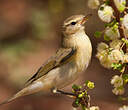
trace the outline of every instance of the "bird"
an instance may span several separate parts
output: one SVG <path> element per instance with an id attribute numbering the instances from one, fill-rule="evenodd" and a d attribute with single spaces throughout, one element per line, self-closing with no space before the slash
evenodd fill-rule
<path id="1" fill-rule="evenodd" d="M 70 84 L 74 81 L 81 75 L 82 71 L 86 70 L 90 62 L 92 54 L 92 47 L 91 42 L 89 38 L 85 32 L 85 27 L 84 25 L 88 19 L 91 14 L 85 15 L 79 14 L 81 15 L 74 15 L 67 18 L 64 22 L 62 26 L 62 34 L 63 34 L 60 48 L 56 51 L 55 55 L 54 55 L 47 60 L 27 82 L 26 81 L 25 87 L 18 92 L 10 98 L 4 101 L 0 104 L 1 105 L 8 103 L 20 97 L 32 94 L 40 91 L 47 92 L 54 91 L 57 89 L 61 89 Z"/>

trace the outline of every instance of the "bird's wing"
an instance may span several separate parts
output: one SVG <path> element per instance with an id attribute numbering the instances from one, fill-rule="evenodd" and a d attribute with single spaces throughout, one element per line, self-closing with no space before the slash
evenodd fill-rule
<path id="1" fill-rule="evenodd" d="M 77 51 L 71 48 L 60 48 L 56 53 L 56 55 L 52 57 L 38 69 L 38 71 L 27 81 L 25 85 L 27 86 L 28 85 L 32 83 L 32 82 L 45 75 L 51 70 L 61 65 L 65 64 L 65 62 L 68 62 L 70 58 L 72 58 L 75 54 L 76 52 Z"/>

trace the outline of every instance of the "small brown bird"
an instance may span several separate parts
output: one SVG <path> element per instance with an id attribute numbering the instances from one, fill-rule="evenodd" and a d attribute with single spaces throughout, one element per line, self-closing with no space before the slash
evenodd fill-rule
<path id="1" fill-rule="evenodd" d="M 28 95 L 36 92 L 41 91 L 47 92 L 56 89 L 60 89 L 70 84 L 76 79 L 80 76 L 80 74 L 83 70 L 87 68 L 91 58 L 92 50 L 91 42 L 90 41 L 84 30 L 84 25 L 90 15 L 85 16 L 83 15 L 75 15 L 70 17 L 65 20 L 62 29 L 63 27 L 63 32 L 64 36 L 62 40 L 62 44 L 61 46 L 53 57 L 52 57 L 38 69 L 38 71 L 27 81 L 27 85 L 21 90 L 13 96 L 7 100 L 2 103 L 1 104 L 1 105 L 12 101 L 22 96 Z"/>

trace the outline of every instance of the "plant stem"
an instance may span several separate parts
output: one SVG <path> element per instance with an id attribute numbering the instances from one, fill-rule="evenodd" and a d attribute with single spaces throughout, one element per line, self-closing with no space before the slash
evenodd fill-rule
<path id="1" fill-rule="evenodd" d="M 59 93 L 73 98 L 77 96 L 76 94 L 67 92 L 62 91 L 57 89 L 56 92 L 57 93 Z"/>
<path id="2" fill-rule="evenodd" d="M 116 20 L 119 24 L 118 27 L 121 38 L 123 38 L 127 39 L 127 36 L 125 34 L 124 29 L 121 23 L 120 18 L 123 16 L 124 16 L 124 14 L 122 15 L 118 9 L 117 8 L 114 2 L 114 0 L 109 0 L 110 2 L 110 4 L 109 5 L 113 8 Z M 128 53 L 128 49 L 126 45 L 127 44 L 125 44 L 122 49 L 124 53 Z M 125 73 L 127 73 L 128 71 L 128 63 L 125 68 L 124 74 Z M 127 4 L 128 5 L 127 3 L 128 3 L 128 2 L 125 4 Z"/>
<path id="3" fill-rule="evenodd" d="M 118 9 L 117 9 L 113 0 L 110 0 L 110 5 L 113 9 L 115 13 L 116 20 L 119 24 L 119 26 L 118 27 L 121 38 L 126 38 L 124 31 L 124 30 L 120 21 L 121 14 Z"/>
<path id="4" fill-rule="evenodd" d="M 115 13 L 114 12 L 116 20 L 119 24 L 118 27 L 121 38 L 123 38 L 127 39 L 127 37 L 125 35 L 124 29 L 122 25 L 120 20 L 121 16 L 121 14 L 119 10 L 117 8 L 114 2 L 114 0 L 109 0 L 110 2 L 110 4 L 109 4 L 113 9 Z M 128 49 L 125 44 L 123 48 L 124 53 L 128 52 Z"/>

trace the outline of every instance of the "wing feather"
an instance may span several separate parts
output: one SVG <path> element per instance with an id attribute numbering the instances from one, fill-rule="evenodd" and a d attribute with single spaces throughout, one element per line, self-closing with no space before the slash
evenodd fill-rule
<path id="1" fill-rule="evenodd" d="M 71 48 L 60 48 L 56 53 L 56 55 L 52 57 L 38 69 L 36 73 L 26 82 L 26 85 L 28 85 L 32 83 L 32 82 L 45 75 L 51 70 L 61 65 L 66 64 L 64 63 L 70 59 L 68 58 L 71 58 L 76 52 L 77 51 Z"/>

